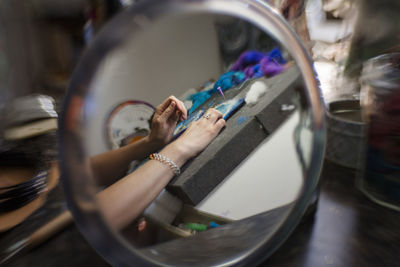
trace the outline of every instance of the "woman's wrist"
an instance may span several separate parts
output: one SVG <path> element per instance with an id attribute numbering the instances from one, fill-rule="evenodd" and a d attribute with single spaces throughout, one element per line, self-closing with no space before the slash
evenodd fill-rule
<path id="1" fill-rule="evenodd" d="M 148 149 L 149 147 L 149 151 L 151 152 L 155 152 L 160 150 L 165 144 L 159 140 L 157 140 L 153 138 L 150 137 L 150 135 L 147 135 L 147 136 L 143 138 L 143 142 Z"/>
<path id="2" fill-rule="evenodd" d="M 180 145 L 175 141 L 166 146 L 165 148 L 160 151 L 160 153 L 172 160 L 172 161 L 180 167 L 182 167 L 186 161 L 190 159 L 192 156 Z"/>

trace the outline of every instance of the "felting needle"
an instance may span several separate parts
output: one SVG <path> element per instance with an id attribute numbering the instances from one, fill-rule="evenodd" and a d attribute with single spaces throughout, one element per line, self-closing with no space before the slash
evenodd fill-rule
<path id="1" fill-rule="evenodd" d="M 225 99 L 225 97 L 223 92 L 220 86 L 218 87 L 217 88 L 217 89 L 223 98 Z"/>

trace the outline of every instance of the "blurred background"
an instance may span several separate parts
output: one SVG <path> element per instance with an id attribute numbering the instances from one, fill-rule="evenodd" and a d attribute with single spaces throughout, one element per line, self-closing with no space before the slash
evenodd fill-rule
<path id="1" fill-rule="evenodd" d="M 281 13 L 298 35 L 312 58 L 326 112 L 327 138 L 324 169 L 321 175 L 321 193 L 313 203 L 309 218 L 303 221 L 288 241 L 271 258 L 259 264 L 265 266 L 396 266 L 400 260 L 400 224 L 400 110 L 400 2 L 396 0 L 269 0 L 271 4 Z M 10 187 L 34 178 L 34 196 L 14 202 L 0 213 L 0 259 L 12 266 L 65 266 L 108 265 L 85 241 L 72 223 L 71 215 L 64 213 L 67 209 L 57 167 L 52 166 L 58 157 L 57 140 L 57 122 L 70 79 L 81 57 L 105 25 L 122 11 L 147 0 L 26 0 L 26 1 L 0 1 L 0 137 L 1 193 L 7 192 Z M 200 85 L 211 78 L 217 79 L 221 72 L 236 60 L 236 55 L 260 45 L 267 50 L 273 48 L 273 42 L 248 24 L 241 22 L 225 22 L 216 35 L 214 25 L 201 23 L 192 18 L 183 23 L 177 22 L 173 27 L 161 26 L 146 37 L 170 52 L 157 57 L 144 53 L 146 42 L 133 49 L 120 50 L 116 56 L 101 67 L 96 85 L 97 94 L 90 97 L 100 108 L 96 110 L 98 116 L 88 122 L 86 136 L 86 147 L 92 156 L 111 149 L 109 141 L 105 139 L 104 119 L 114 107 L 131 97 L 130 88 L 148 86 L 166 89 L 156 94 L 146 91 L 136 99 L 145 99 L 153 107 L 171 94 L 167 89 L 176 88 L 175 95 L 181 95 L 194 84 Z M 183 62 L 189 60 L 196 63 L 191 70 L 159 67 L 160 79 L 146 80 L 146 70 L 161 60 Z M 184 45 L 178 49 L 162 37 L 178 33 L 186 33 L 175 41 Z M 28 239 L 42 226 L 46 227 L 45 234 L 36 239 Z M 42 174 L 36 172 L 38 168 L 47 170 L 45 186 L 41 184 Z M 294 193 L 299 190 L 291 179 L 285 181 Z M 196 33 L 201 31 L 208 41 L 199 40 Z M 8 212 L 21 207 L 27 207 L 13 214 Z M 119 88 L 118 94 L 109 88 Z M 222 60 L 214 64 L 218 56 Z M 180 79 L 174 76 L 178 71 Z M 222 45 L 216 49 L 217 42 Z"/>

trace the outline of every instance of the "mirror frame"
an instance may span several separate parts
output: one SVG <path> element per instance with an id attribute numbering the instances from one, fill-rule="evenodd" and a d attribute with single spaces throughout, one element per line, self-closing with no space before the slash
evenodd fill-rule
<path id="1" fill-rule="evenodd" d="M 91 101 L 89 94 L 91 82 L 105 56 L 111 51 L 123 43 L 131 32 L 146 30 L 149 20 L 171 14 L 184 14 L 208 12 L 236 17 L 245 20 L 258 27 L 278 41 L 288 50 L 298 67 L 305 83 L 307 100 L 311 110 L 313 135 L 312 140 L 311 158 L 300 195 L 288 216 L 271 236 L 265 237 L 263 241 L 239 255 L 234 259 L 223 259 L 218 265 L 245 265 L 258 263 L 270 255 L 283 243 L 300 220 L 308 205 L 318 183 L 324 155 L 325 137 L 324 109 L 321 99 L 318 84 L 311 59 L 298 37 L 287 23 L 277 11 L 264 1 L 258 0 L 148 0 L 139 3 L 119 14 L 107 24 L 88 48 L 74 72 L 68 88 L 59 122 L 59 134 L 61 175 L 68 205 L 80 230 L 93 247 L 113 266 L 129 266 L 136 265 L 141 266 L 170 265 L 164 262 L 159 262 L 142 254 L 111 228 L 103 218 L 95 199 L 95 186 L 91 174 L 87 155 L 83 144 L 81 131 L 84 127 L 85 115 L 85 104 Z"/>

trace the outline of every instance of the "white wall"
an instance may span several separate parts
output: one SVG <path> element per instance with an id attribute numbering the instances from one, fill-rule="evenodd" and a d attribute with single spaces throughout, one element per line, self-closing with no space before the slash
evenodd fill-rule
<path id="1" fill-rule="evenodd" d="M 254 150 L 239 166 L 204 199 L 196 206 L 199 210 L 231 219 L 236 220 L 241 219 L 267 211 L 290 203 L 296 200 L 303 185 L 303 177 L 301 165 L 295 147 L 295 142 L 293 134 L 295 128 L 299 122 L 299 113 L 296 112 L 277 130 Z M 309 154 L 310 150 L 304 153 Z"/>
<path id="2" fill-rule="evenodd" d="M 178 96 L 184 93 L 187 89 L 199 86 L 211 78 L 218 78 L 221 73 L 221 65 L 216 32 L 211 17 L 205 15 L 192 17 L 171 18 L 160 22 L 135 35 L 132 41 L 108 57 L 103 64 L 92 86 L 92 92 L 89 98 L 90 108 L 88 124 L 84 132 L 88 153 L 92 155 L 103 152 L 108 149 L 104 138 L 103 127 L 106 115 L 115 106 L 125 100 L 144 100 L 156 106 L 171 94 Z"/>

